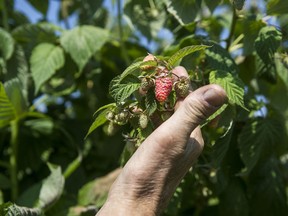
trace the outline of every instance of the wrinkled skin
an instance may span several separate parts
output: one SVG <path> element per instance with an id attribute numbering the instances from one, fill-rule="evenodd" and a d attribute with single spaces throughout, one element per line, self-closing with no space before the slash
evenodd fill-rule
<path id="1" fill-rule="evenodd" d="M 111 188 L 109 194 L 107 201 L 97 215 L 115 215 L 113 216 L 122 215 L 128 216 L 143 215 L 158 215 L 164 210 L 175 190 L 185 175 L 202 152 L 204 144 L 199 124 L 213 113 L 225 103 L 227 99 L 226 94 L 222 88 L 216 85 L 207 85 L 192 92 L 185 98 L 177 102 L 175 109 L 175 113 L 166 121 L 162 124 L 146 139 L 127 163 L 119 176 Z M 179 76 L 189 76 L 183 67 L 176 67 L 173 72 Z"/>

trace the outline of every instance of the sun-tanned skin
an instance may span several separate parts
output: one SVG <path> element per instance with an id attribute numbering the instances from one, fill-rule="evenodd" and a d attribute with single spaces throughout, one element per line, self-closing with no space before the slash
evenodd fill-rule
<path id="1" fill-rule="evenodd" d="M 225 91 L 217 85 L 208 85 L 202 87 L 191 93 L 184 99 L 177 102 L 175 109 L 175 113 L 155 130 L 141 145 L 125 166 L 110 190 L 108 198 L 105 204 L 96 216 L 116 216 L 121 215 L 130 216 L 145 215 L 149 216 L 158 215 L 164 210 L 179 183 L 202 152 L 204 143 L 199 125 L 201 122 L 212 114 L 226 102 L 227 98 Z M 188 76 L 187 71 L 182 67 L 176 67 L 172 72 L 179 76 Z"/>

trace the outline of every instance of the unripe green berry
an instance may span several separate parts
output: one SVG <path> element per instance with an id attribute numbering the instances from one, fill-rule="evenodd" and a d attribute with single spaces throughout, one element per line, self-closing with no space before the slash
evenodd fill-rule
<path id="1" fill-rule="evenodd" d="M 118 127 L 114 122 L 109 122 L 107 129 L 107 135 L 110 136 L 115 135 L 116 131 L 117 133 Z"/>
<path id="2" fill-rule="evenodd" d="M 108 121 L 113 121 L 115 116 L 115 113 L 111 111 L 108 111 L 106 114 L 106 119 L 110 120 Z"/>
<path id="3" fill-rule="evenodd" d="M 147 115 L 143 113 L 141 115 L 140 113 L 139 120 L 139 126 L 143 129 L 145 129 L 147 127 L 149 120 Z"/>

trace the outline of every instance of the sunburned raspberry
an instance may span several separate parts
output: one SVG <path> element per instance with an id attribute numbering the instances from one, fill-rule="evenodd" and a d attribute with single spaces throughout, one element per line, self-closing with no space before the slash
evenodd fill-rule
<path id="1" fill-rule="evenodd" d="M 175 82 L 174 87 L 175 90 L 178 96 L 182 97 L 186 97 L 189 93 L 189 78 L 187 77 L 181 77 L 180 76 L 179 81 Z"/>
<path id="2" fill-rule="evenodd" d="M 167 76 L 168 77 L 160 77 L 156 79 L 155 84 L 155 95 L 156 99 L 160 102 L 162 102 L 166 101 L 169 95 L 172 90 L 173 83 L 172 78 Z"/>

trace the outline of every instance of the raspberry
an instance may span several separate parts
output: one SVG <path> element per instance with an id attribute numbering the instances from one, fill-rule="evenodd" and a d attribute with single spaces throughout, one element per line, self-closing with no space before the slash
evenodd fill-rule
<path id="1" fill-rule="evenodd" d="M 113 121 L 115 116 L 115 113 L 111 111 L 108 111 L 106 115 L 106 119 L 110 120 L 108 121 Z"/>
<path id="2" fill-rule="evenodd" d="M 129 118 L 129 112 L 125 110 L 121 111 L 120 113 L 116 114 L 114 119 L 114 123 L 121 125 L 122 125 L 126 124 Z"/>
<path id="3" fill-rule="evenodd" d="M 155 84 L 155 95 L 156 99 L 160 102 L 162 102 L 166 101 L 169 95 L 172 90 L 173 83 L 172 78 L 167 76 L 168 77 L 160 77 L 156 79 Z"/>
<path id="4" fill-rule="evenodd" d="M 139 126 L 143 129 L 145 129 L 147 127 L 148 123 L 149 120 L 147 115 L 143 113 L 142 113 L 139 118 Z"/>
<path id="5" fill-rule="evenodd" d="M 179 78 L 179 82 L 178 80 L 174 85 L 174 88 L 178 96 L 182 97 L 186 97 L 189 93 L 189 79 L 186 77 L 183 76 Z"/>
<path id="6" fill-rule="evenodd" d="M 111 136 L 115 134 L 118 130 L 118 128 L 116 124 L 112 122 L 109 122 L 106 133 L 107 133 L 107 135 Z"/>
<path id="7" fill-rule="evenodd" d="M 147 91 L 152 87 L 154 86 L 154 80 L 150 78 L 143 78 L 141 81 L 141 87 L 140 87 L 142 91 L 146 92 Z"/>
<path id="8" fill-rule="evenodd" d="M 153 70 L 156 68 L 157 64 L 157 62 L 154 55 L 150 54 L 148 54 L 143 60 L 143 62 L 148 62 L 149 60 L 149 64 L 147 65 L 143 64 L 145 65 L 140 66 L 140 68 L 142 71 Z"/>

